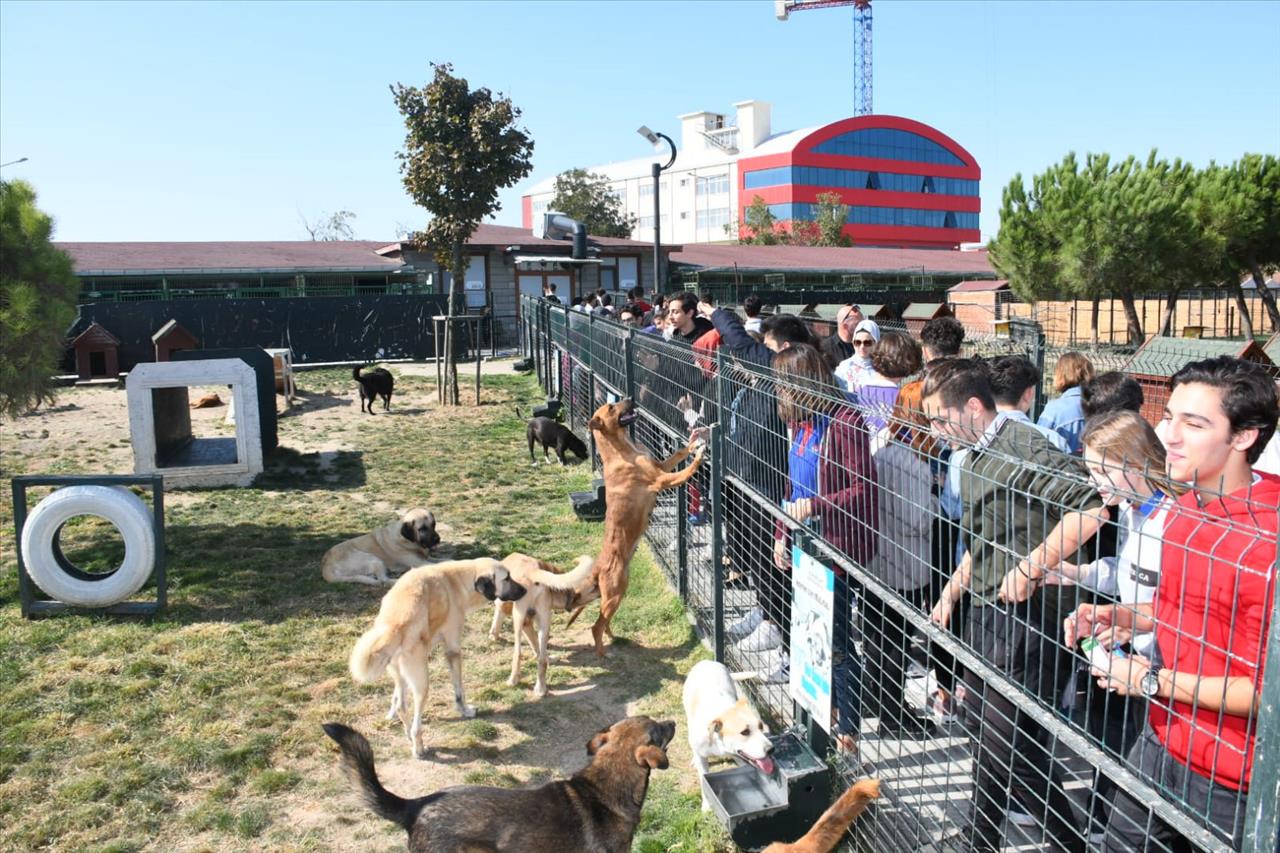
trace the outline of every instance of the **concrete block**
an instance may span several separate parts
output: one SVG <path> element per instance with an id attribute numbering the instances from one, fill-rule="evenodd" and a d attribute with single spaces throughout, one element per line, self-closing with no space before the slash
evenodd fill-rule
<path id="1" fill-rule="evenodd" d="M 167 488 L 200 486 L 247 485 L 263 470 L 263 443 L 259 416 L 257 377 L 254 369 L 238 358 L 138 364 L 128 375 L 126 389 L 136 474 L 160 473 Z M 228 385 L 237 412 L 235 437 L 197 437 L 192 434 L 188 402 L 189 386 Z"/>

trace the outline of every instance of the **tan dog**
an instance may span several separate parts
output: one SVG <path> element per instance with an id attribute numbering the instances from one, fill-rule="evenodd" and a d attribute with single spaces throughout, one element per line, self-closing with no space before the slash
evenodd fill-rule
<path id="1" fill-rule="evenodd" d="M 718 758 L 739 757 L 756 767 L 765 777 L 774 773 L 773 745 L 768 736 L 768 728 L 746 696 L 739 696 L 734 677 L 723 664 L 708 659 L 695 664 L 686 677 L 683 689 L 683 699 L 693 764 L 700 778 L 708 773 L 710 760 Z M 709 811 L 711 806 L 703 794 L 703 811 Z"/>
<path id="2" fill-rule="evenodd" d="M 611 638 L 610 622 L 619 607 L 629 584 L 629 565 L 639 541 L 646 529 L 660 491 L 678 487 L 688 481 L 698 469 L 703 457 L 703 444 L 693 442 L 660 462 L 640 452 L 629 439 L 625 429 L 638 415 L 631 400 L 599 406 L 589 422 L 603 466 L 606 494 L 605 533 L 601 551 L 594 565 L 600 600 L 600 615 L 592 629 L 597 657 L 605 656 L 603 639 L 606 632 Z M 695 458 L 684 470 L 673 473 L 675 467 L 691 455 Z"/>
<path id="3" fill-rule="evenodd" d="M 349 658 L 349 669 L 356 683 L 368 684 L 388 670 L 396 684 L 390 714 L 399 718 L 418 758 L 426 756 L 421 741 L 421 710 L 427 695 L 427 656 L 435 644 L 442 641 L 451 676 L 456 710 L 464 718 L 474 717 L 476 710 L 465 703 L 461 667 L 462 631 L 467 614 L 492 600 L 516 601 L 525 594 L 525 588 L 511 579 L 509 569 L 493 559 L 480 559 L 448 562 L 415 568 L 401 576 L 383 598 L 374 626 L 358 640 Z M 405 716 L 406 686 L 413 699 L 412 715 Z"/>
<path id="4" fill-rule="evenodd" d="M 793 843 L 774 843 L 764 848 L 764 853 L 828 853 L 833 850 L 853 822 L 880 794 L 879 780 L 865 779 L 854 784 L 828 809 L 802 838 Z"/>
<path id="5" fill-rule="evenodd" d="M 581 555 L 573 572 L 563 574 L 554 566 L 524 554 L 513 553 L 501 561 L 510 571 L 512 578 L 526 588 L 526 595 L 515 602 L 495 601 L 490 636 L 495 642 L 499 639 L 501 622 L 505 612 L 513 616 L 514 644 L 511 674 L 507 683 L 512 686 L 518 685 L 521 651 L 521 633 L 526 635 L 537 656 L 537 678 L 533 693 L 537 698 L 547 694 L 546 677 L 550 623 L 553 610 L 569 611 L 583 600 L 595 600 L 593 560 L 589 555 Z"/>
<path id="6" fill-rule="evenodd" d="M 420 565 L 430 558 L 431 549 L 440 544 L 434 515 L 426 509 L 416 508 L 408 511 L 382 528 L 335 545 L 326 553 L 322 561 L 322 577 L 329 582 L 351 582 L 375 585 L 393 583 L 388 571 L 399 572 Z"/>

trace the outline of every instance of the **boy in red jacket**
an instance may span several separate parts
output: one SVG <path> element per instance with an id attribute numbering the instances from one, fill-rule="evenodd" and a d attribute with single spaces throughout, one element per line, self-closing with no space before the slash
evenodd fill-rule
<path id="1" fill-rule="evenodd" d="M 1169 513 L 1165 531 L 1158 589 L 1151 605 L 1082 605 L 1066 624 L 1068 643 L 1085 636 L 1155 629 L 1158 654 L 1155 661 L 1139 656 L 1113 661 L 1109 673 L 1093 670 L 1101 686 L 1149 699 L 1148 727 L 1127 758 L 1140 774 L 1180 800 L 1195 818 L 1240 850 L 1244 841 L 1245 807 L 1255 747 L 1254 715 L 1259 703 L 1275 577 L 1277 539 L 1280 528 L 1280 480 L 1251 470 L 1276 429 L 1280 408 L 1275 385 L 1262 368 L 1237 359 L 1222 357 L 1188 364 L 1173 377 L 1171 395 L 1165 411 L 1168 473 L 1172 479 L 1194 484 Z M 1169 849 L 1179 835 L 1123 788 L 1116 788 L 1107 830 L 1105 851 Z"/>

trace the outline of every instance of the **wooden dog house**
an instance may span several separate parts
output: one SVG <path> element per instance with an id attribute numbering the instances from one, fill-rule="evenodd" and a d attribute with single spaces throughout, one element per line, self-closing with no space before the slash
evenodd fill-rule
<path id="1" fill-rule="evenodd" d="M 1261 364 L 1274 372 L 1277 366 L 1260 345 L 1253 341 L 1167 337 L 1152 337 L 1143 344 L 1124 367 L 1124 372 L 1136 379 L 1142 387 L 1144 398 L 1141 414 L 1154 427 L 1162 419 L 1170 391 L 1170 381 L 1174 374 L 1188 363 L 1221 356 L 1229 356 Z"/>
<path id="2" fill-rule="evenodd" d="M 170 362 L 172 353 L 180 351 L 197 349 L 199 345 L 198 339 L 189 331 L 175 320 L 171 320 L 166 323 L 151 337 L 155 348 L 155 362 Z"/>
<path id="3" fill-rule="evenodd" d="M 118 359 L 118 348 L 121 341 L 96 322 L 94 322 L 72 341 L 71 345 L 75 353 L 76 369 L 79 381 L 89 381 L 93 379 L 115 379 L 119 376 Z"/>
<path id="4" fill-rule="evenodd" d="M 953 311 L 945 303 L 911 303 L 901 314 L 908 333 L 915 337 L 919 336 L 925 324 L 934 319 L 945 316 L 954 316 Z"/>

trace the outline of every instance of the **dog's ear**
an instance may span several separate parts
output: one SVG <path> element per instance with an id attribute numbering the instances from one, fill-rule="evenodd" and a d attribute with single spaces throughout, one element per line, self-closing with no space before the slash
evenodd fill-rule
<path id="1" fill-rule="evenodd" d="M 603 729 L 596 734 L 587 744 L 586 748 L 589 756 L 593 756 L 608 742 L 610 733 L 608 729 Z"/>
<path id="2" fill-rule="evenodd" d="M 588 428 L 592 430 L 596 430 L 603 429 L 604 425 L 599 418 L 593 416 L 588 423 Z"/>
<path id="3" fill-rule="evenodd" d="M 403 538 L 411 542 L 416 542 L 414 527 L 409 522 L 403 522 L 400 529 L 400 533 Z"/>
<path id="4" fill-rule="evenodd" d="M 667 769 L 669 765 L 668 757 L 664 750 L 659 747 L 651 745 L 647 745 L 636 748 L 634 755 L 637 765 L 651 769 Z"/>
<path id="5" fill-rule="evenodd" d="M 710 735 L 719 735 L 723 729 L 723 721 L 717 718 L 711 721 L 709 728 Z"/>

